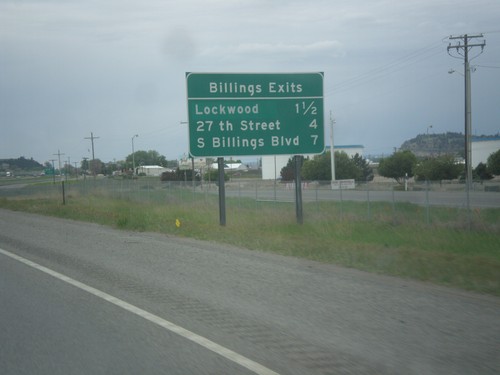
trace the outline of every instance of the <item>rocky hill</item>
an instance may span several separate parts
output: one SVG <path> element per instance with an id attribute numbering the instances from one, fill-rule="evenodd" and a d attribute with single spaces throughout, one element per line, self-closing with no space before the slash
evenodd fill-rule
<path id="1" fill-rule="evenodd" d="M 43 165 L 32 159 L 28 159 L 21 157 L 17 159 L 0 159 L 0 171 L 20 171 L 18 170 L 27 171 L 32 171 L 43 170 Z"/>
<path id="2" fill-rule="evenodd" d="M 406 141 L 400 147 L 401 150 L 409 150 L 419 157 L 432 156 L 447 154 L 454 155 L 460 157 L 464 157 L 464 134 L 460 133 L 448 132 L 447 133 L 437 134 L 421 134 L 414 138 Z"/>

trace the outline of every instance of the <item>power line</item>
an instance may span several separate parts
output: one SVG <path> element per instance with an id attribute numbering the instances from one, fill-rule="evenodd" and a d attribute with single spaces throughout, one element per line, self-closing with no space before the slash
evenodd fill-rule
<path id="1" fill-rule="evenodd" d="M 500 69 L 500 66 L 483 65 L 482 65 L 474 65 L 477 67 L 487 68 L 494 69 Z"/>
<path id="2" fill-rule="evenodd" d="M 441 44 L 450 36 L 446 36 L 439 41 L 418 49 L 393 61 L 369 70 L 368 71 L 353 77 L 337 83 L 331 89 L 325 90 L 325 96 L 335 93 L 344 92 L 369 83 L 383 78 L 412 65 L 429 59 L 442 53 Z M 492 30 L 476 34 L 489 34 L 500 33 L 500 30 Z M 483 66 L 490 68 L 498 68 L 494 66 Z"/>
<path id="3" fill-rule="evenodd" d="M 59 149 L 57 154 L 52 154 L 55 156 L 57 155 L 58 157 L 58 166 L 60 172 L 61 170 L 61 155 L 65 155 L 65 154 L 60 152 L 60 151 Z M 62 176 L 61 174 L 61 178 L 62 180 Z"/>
<path id="4" fill-rule="evenodd" d="M 418 62 L 420 62 L 442 53 L 441 47 L 442 39 L 439 43 L 435 42 L 425 47 L 421 48 L 384 65 L 375 68 L 352 78 L 339 82 L 332 89 L 325 91 L 325 96 L 336 92 L 347 91 L 357 86 L 365 84 L 392 74 Z"/>

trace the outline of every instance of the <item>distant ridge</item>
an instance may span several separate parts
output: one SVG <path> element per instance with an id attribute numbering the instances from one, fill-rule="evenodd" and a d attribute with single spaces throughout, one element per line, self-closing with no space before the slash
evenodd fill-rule
<path id="1" fill-rule="evenodd" d="M 434 156 L 446 154 L 450 154 L 459 157 L 464 157 L 464 133 L 448 132 L 447 133 L 433 134 L 420 134 L 414 138 L 406 141 L 401 145 L 400 150 L 409 150 L 419 157 Z M 478 141 L 492 139 L 499 139 L 498 135 L 494 136 L 490 135 L 482 135 L 480 136 L 473 136 L 473 141 Z"/>
<path id="2" fill-rule="evenodd" d="M 43 170 L 44 166 L 31 158 L 32 159 L 28 159 L 21 157 L 16 159 L 12 158 L 8 159 L 0 159 L 0 170 L 22 170 L 26 171 L 35 170 Z"/>

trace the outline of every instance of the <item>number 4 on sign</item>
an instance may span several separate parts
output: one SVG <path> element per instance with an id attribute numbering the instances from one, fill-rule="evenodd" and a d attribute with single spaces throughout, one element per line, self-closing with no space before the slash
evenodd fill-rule
<path id="1" fill-rule="evenodd" d="M 318 127 L 316 119 L 313 119 L 311 123 L 309 125 L 310 128 L 312 128 L 316 129 Z"/>

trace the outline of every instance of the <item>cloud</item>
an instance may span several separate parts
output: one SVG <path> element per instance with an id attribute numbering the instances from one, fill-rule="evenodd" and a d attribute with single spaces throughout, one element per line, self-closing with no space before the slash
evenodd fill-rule
<path id="1" fill-rule="evenodd" d="M 248 43 L 237 46 L 235 50 L 237 53 L 248 54 L 260 53 L 269 54 L 287 54 L 298 55 L 314 53 L 334 54 L 337 55 L 341 54 L 341 43 L 334 41 L 321 41 L 308 44 L 293 44 L 277 43 L 273 44 L 269 43 Z"/>
<path id="2" fill-rule="evenodd" d="M 177 62 L 187 62 L 191 60 L 196 56 L 197 52 L 197 47 L 196 42 L 193 36 L 189 30 L 183 27 L 176 27 L 171 30 L 166 37 L 163 44 L 163 50 L 165 54 L 168 58 L 173 60 Z"/>
<path id="3" fill-rule="evenodd" d="M 341 57 L 345 54 L 342 44 L 337 41 L 325 40 L 306 44 L 284 43 L 280 42 L 276 43 L 243 43 L 234 45 L 224 46 L 218 45 L 205 49 L 204 53 L 204 57 L 209 58 L 219 57 L 223 56 L 227 60 L 250 60 L 255 58 L 262 59 L 284 60 L 288 61 L 314 59 L 320 56 L 324 59 L 330 57 Z"/>

